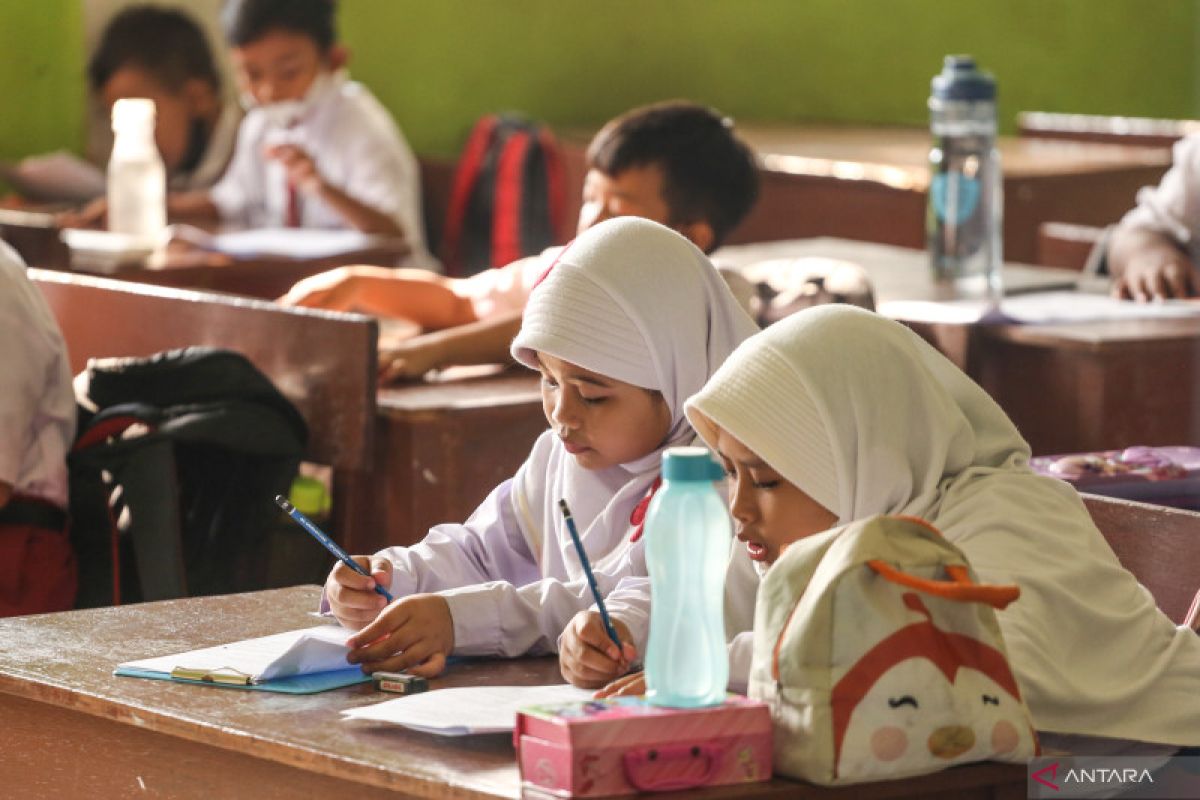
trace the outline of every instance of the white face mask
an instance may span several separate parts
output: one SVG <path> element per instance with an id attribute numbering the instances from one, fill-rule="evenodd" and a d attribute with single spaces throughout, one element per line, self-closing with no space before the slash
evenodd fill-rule
<path id="1" fill-rule="evenodd" d="M 260 105 L 249 92 L 240 93 L 240 102 L 247 111 L 258 109 L 267 119 L 271 128 L 287 128 L 299 122 L 321 99 L 339 86 L 345 80 L 340 73 L 336 75 L 327 70 L 322 70 L 316 76 L 301 99 L 279 101 Z"/>

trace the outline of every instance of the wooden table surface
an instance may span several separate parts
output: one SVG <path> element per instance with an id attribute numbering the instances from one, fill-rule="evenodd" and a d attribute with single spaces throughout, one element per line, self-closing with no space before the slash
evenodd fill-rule
<path id="1" fill-rule="evenodd" d="M 885 126 L 791 125 L 751 124 L 737 127 L 740 134 L 760 155 L 767 170 L 786 173 L 873 180 L 898 188 L 926 191 L 929 183 L 928 157 L 932 139 L 927 128 Z M 1165 169 L 1170 163 L 1170 148 L 1001 136 L 996 139 L 1004 175 L 1009 179 L 1085 174 L 1141 167 Z"/>
<path id="2" fill-rule="evenodd" d="M 1134 445 L 1200 445 L 1200 317 L 1097 321 L 1063 324 L 1003 325 L 933 322 L 923 318 L 898 316 L 972 377 L 1000 404 L 1038 455 L 1122 448 Z M 946 290 L 933 281 L 926 251 L 829 237 L 724 247 L 716 254 L 719 259 L 736 266 L 768 258 L 832 257 L 863 266 L 874 285 L 877 305 L 898 300 L 943 300 Z M 1009 263 L 1003 269 L 1005 290 L 1030 290 L 1039 286 L 1052 287 L 1081 278 L 1077 272 Z"/>
<path id="3" fill-rule="evenodd" d="M 4 730 L 5 752 L 0 761 L 0 795 L 24 799 L 76 797 L 229 798 L 364 797 L 515 798 L 522 794 L 509 735 L 442 737 L 364 721 L 343 722 L 338 712 L 390 698 L 362 685 L 304 697 L 112 676 L 112 669 L 122 661 L 171 653 L 316 624 L 307 612 L 316 606 L 318 587 L 295 587 L 242 595 L 199 598 L 0 620 L 0 729 Z M 897 797 L 1024 798 L 1024 767 L 981 763 L 921 778 L 831 790 L 783 780 L 747 787 L 693 792 L 694 797 L 887 798 Z M 453 666 L 432 688 L 473 685 L 531 685 L 561 682 L 555 658 L 479 661 Z"/>

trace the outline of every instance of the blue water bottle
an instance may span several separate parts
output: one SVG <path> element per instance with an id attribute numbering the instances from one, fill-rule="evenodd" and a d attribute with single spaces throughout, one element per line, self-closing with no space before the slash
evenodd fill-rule
<path id="1" fill-rule="evenodd" d="M 945 58 L 943 71 L 932 79 L 929 102 L 932 142 L 930 153 L 931 173 L 926 220 L 927 238 L 935 278 L 959 296 L 998 302 L 1002 293 L 1002 220 L 1003 194 L 1000 159 L 996 144 L 996 82 L 991 75 L 980 70 L 970 56 L 954 55 Z"/>
<path id="2" fill-rule="evenodd" d="M 646 700 L 655 705 L 677 707 L 700 707 L 723 703 L 728 679 L 728 661 L 723 608 L 725 574 L 731 547 L 732 532 L 728 506 L 712 484 L 724 474 L 705 448 L 696 447 L 668 448 L 663 459 L 663 484 L 650 503 L 645 524 L 645 553 L 652 593 L 649 639 L 645 656 Z"/>

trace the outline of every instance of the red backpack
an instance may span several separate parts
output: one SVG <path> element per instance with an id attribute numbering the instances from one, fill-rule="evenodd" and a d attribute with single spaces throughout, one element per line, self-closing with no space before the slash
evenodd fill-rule
<path id="1" fill-rule="evenodd" d="M 556 243 L 562 227 L 564 208 L 564 181 L 563 158 L 560 146 L 546 126 L 515 115 L 487 115 L 475 124 L 456 168 L 443 236 L 443 259 L 447 276 L 462 276 L 505 265 L 524 256 L 533 255 Z"/>

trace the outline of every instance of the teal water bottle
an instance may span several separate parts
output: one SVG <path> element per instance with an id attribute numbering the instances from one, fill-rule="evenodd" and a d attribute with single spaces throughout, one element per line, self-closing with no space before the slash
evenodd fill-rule
<path id="1" fill-rule="evenodd" d="M 645 524 L 645 555 L 651 582 L 651 611 L 649 637 L 644 663 L 648 702 L 655 705 L 677 707 L 699 707 L 718 704 L 724 701 L 728 679 L 728 663 L 723 604 L 725 575 L 733 534 L 727 505 L 712 483 L 724 475 L 707 450 L 699 447 L 668 448 L 663 459 L 663 484 L 650 503 Z"/>

